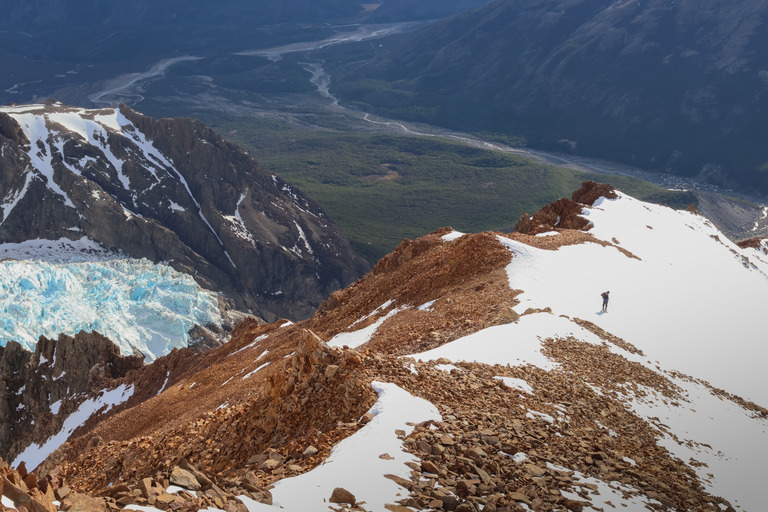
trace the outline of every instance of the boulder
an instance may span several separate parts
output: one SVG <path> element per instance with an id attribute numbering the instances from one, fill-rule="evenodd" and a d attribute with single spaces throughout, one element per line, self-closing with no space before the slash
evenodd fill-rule
<path id="1" fill-rule="evenodd" d="M 190 490 L 195 491 L 201 490 L 202 486 L 194 475 L 190 472 L 175 465 L 172 470 L 170 478 L 170 482 L 174 485 Z"/>
<path id="2" fill-rule="evenodd" d="M 310 445 L 304 450 L 303 454 L 302 452 L 303 457 L 310 457 L 315 455 L 318 453 L 318 449 L 315 447 L 311 445 Z"/>
<path id="3" fill-rule="evenodd" d="M 345 504 L 354 505 L 356 501 L 355 497 L 352 493 L 341 487 L 338 487 L 333 490 L 331 497 L 329 499 L 330 503 Z"/>
<path id="4" fill-rule="evenodd" d="M 68 512 L 106 512 L 106 503 L 104 499 L 92 497 L 82 493 L 72 492 L 61 504 L 60 510 Z"/>

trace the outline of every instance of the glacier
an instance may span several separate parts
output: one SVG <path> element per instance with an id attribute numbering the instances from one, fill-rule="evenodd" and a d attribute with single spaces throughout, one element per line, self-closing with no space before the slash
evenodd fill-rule
<path id="1" fill-rule="evenodd" d="M 2 244 L 0 250 L 0 307 L 0 347 L 14 340 L 29 350 L 34 350 L 39 337 L 56 338 L 60 334 L 73 335 L 80 331 L 97 331 L 117 344 L 123 354 L 131 354 L 138 349 L 149 362 L 174 349 L 188 346 L 190 330 L 196 325 L 219 324 L 221 320 L 217 295 L 200 287 L 191 276 L 177 271 L 165 264 L 155 264 L 147 260 L 130 259 L 119 254 L 97 251 L 95 245 L 84 240 L 75 242 L 31 241 L 21 244 Z"/>

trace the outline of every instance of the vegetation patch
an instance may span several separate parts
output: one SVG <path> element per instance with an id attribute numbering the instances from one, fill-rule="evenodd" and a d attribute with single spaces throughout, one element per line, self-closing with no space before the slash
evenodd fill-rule
<path id="1" fill-rule="evenodd" d="M 431 137 L 374 134 L 335 130 L 300 129 L 277 121 L 210 113 L 201 118 L 231 141 L 244 147 L 269 171 L 294 184 L 315 200 L 341 228 L 356 250 L 372 264 L 391 251 L 405 238 L 416 238 L 445 226 L 464 232 L 511 231 L 523 212 L 535 212 L 542 206 L 577 189 L 583 181 L 591 179 L 609 184 L 639 198 L 652 196 L 661 202 L 684 208 L 695 200 L 689 197 L 679 200 L 680 195 L 631 177 L 588 173 L 544 165 L 516 155 L 473 147 L 457 142 Z"/>

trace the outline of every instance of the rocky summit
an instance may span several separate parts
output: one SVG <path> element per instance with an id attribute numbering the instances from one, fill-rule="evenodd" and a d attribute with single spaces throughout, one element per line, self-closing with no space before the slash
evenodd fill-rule
<path id="1" fill-rule="evenodd" d="M 641 511 L 759 511 L 765 506 L 760 483 L 768 453 L 768 398 L 763 368 L 767 348 L 754 335 L 764 331 L 761 300 L 768 292 L 768 242 L 756 239 L 737 246 L 697 213 L 644 203 L 609 188 L 586 183 L 580 191 L 520 221 L 523 232 L 463 234 L 448 228 L 403 243 L 363 278 L 331 295 L 309 319 L 297 323 L 241 321 L 227 344 L 199 354 L 180 349 L 145 366 L 117 371 L 94 383 L 105 407 L 80 407 L 64 421 L 63 433 L 2 455 L 3 505 L 21 510 L 148 510 L 303 511 Z M 64 368 L 49 363 L 60 340 L 42 344 L 33 364 L 55 379 Z M 51 407 L 50 415 L 66 415 L 74 406 Z M 611 291 L 605 311 L 599 294 Z"/>
<path id="2" fill-rule="evenodd" d="M 190 275 L 203 287 L 223 294 L 235 307 L 267 319 L 308 317 L 329 293 L 352 282 L 369 268 L 319 207 L 298 190 L 262 168 L 249 154 L 225 141 L 211 129 L 192 119 L 151 119 L 124 106 L 90 111 L 51 102 L 46 104 L 0 107 L 0 244 L 19 244 L 40 239 L 67 242 L 85 239 L 112 254 L 170 264 L 177 270 Z"/>

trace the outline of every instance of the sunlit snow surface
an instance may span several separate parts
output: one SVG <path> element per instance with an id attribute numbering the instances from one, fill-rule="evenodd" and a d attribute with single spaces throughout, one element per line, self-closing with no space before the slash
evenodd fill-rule
<path id="1" fill-rule="evenodd" d="M 0 107 L 0 111 L 12 117 L 19 125 L 29 142 L 28 154 L 31 166 L 27 175 L 25 184 L 20 191 L 11 191 L 5 198 L 0 198 L 2 215 L 1 225 L 9 216 L 22 196 L 26 193 L 31 179 L 41 179 L 51 191 L 60 196 L 67 206 L 76 209 L 75 205 L 67 193 L 55 179 L 54 161 L 56 156 L 60 157 L 61 165 L 76 175 L 81 175 L 82 161 L 77 165 L 72 165 L 64 156 L 65 139 L 61 136 L 61 131 L 73 133 L 100 153 L 109 162 L 116 172 L 116 177 L 124 189 L 132 191 L 129 177 L 123 173 L 123 160 L 114 153 L 108 141 L 113 134 L 128 138 L 145 158 L 145 169 L 157 178 L 157 172 L 162 169 L 172 169 L 172 165 L 121 112 L 118 108 L 112 109 L 91 110 L 68 107 L 58 104 L 39 105 L 9 106 Z M 86 161 L 92 157 L 85 157 Z"/>
<path id="2" fill-rule="evenodd" d="M 369 423 L 356 433 L 336 445 L 325 462 L 313 470 L 298 476 L 278 481 L 271 491 L 275 505 L 293 512 L 327 509 L 328 501 L 335 487 L 343 487 L 355 495 L 356 500 L 366 502 L 366 509 L 385 512 L 385 504 L 394 504 L 408 492 L 390 479 L 385 478 L 384 474 L 393 474 L 406 479 L 410 478 L 410 468 L 404 463 L 415 460 L 412 455 L 404 451 L 401 439 L 397 437 L 396 430 L 402 430 L 407 434 L 411 432 L 414 424 L 429 420 L 441 421 L 441 417 L 434 405 L 420 398 L 415 397 L 394 384 L 373 381 L 372 385 L 380 397 L 370 411 L 375 416 Z M 386 453 L 392 458 L 380 458 Z"/>
<path id="3" fill-rule="evenodd" d="M 386 320 L 400 312 L 404 308 L 395 308 L 384 315 L 368 326 L 355 331 L 349 331 L 340 333 L 327 342 L 331 347 L 341 347 L 346 346 L 349 348 L 356 348 L 370 340 L 377 330 Z M 391 301 L 381 306 L 374 311 L 370 316 L 389 306 Z M 364 318 L 354 323 L 350 328 L 365 319 Z"/>
<path id="4" fill-rule="evenodd" d="M 642 202 L 621 194 L 617 200 L 602 199 L 585 212 L 594 225 L 590 232 L 596 238 L 618 245 L 640 259 L 631 258 L 615 248 L 589 243 L 561 247 L 556 251 L 541 250 L 506 239 L 501 239 L 515 254 L 507 269 L 511 288 L 523 290 L 516 310 L 521 314 L 529 308 L 551 308 L 553 315 L 585 319 L 630 342 L 667 370 L 676 370 L 708 381 L 713 385 L 768 407 L 768 377 L 763 368 L 768 356 L 768 326 L 765 321 L 768 292 L 768 258 L 754 250 L 743 250 L 730 242 L 702 216 Z M 602 314 L 600 292 L 611 290 L 608 314 Z"/>
<path id="5" fill-rule="evenodd" d="M 0 346 L 13 339 L 32 351 L 40 336 L 55 338 L 62 333 L 72 335 L 80 331 L 97 331 L 114 341 L 126 355 L 138 349 L 150 360 L 168 353 L 174 348 L 188 346 L 188 330 L 198 324 L 203 325 L 220 321 L 216 295 L 201 289 L 191 276 L 179 272 L 166 265 L 154 264 L 146 260 L 120 258 L 86 239 L 71 241 L 64 239 L 58 242 L 37 240 L 18 244 L 0 244 L 0 258 L 18 258 L 0 261 Z"/>
<path id="6" fill-rule="evenodd" d="M 516 311 L 551 308 L 551 313 L 524 314 L 518 322 L 488 328 L 412 357 L 422 360 L 444 359 L 516 366 L 530 364 L 548 371 L 558 371 L 558 364 L 541 354 L 542 339 L 572 336 L 589 344 L 603 341 L 571 320 L 577 318 L 587 320 L 631 343 L 646 354 L 639 357 L 611 344 L 611 351 L 662 374 L 682 389 L 686 400 L 670 402 L 649 389 L 644 397 L 629 395 L 624 399 L 636 414 L 659 428 L 661 444 L 682 461 L 694 459 L 707 465 L 693 467 L 711 494 L 725 497 L 741 510 L 758 511 L 766 508 L 760 482 L 765 481 L 768 456 L 768 421 L 729 400 L 715 395 L 703 385 L 682 379 L 668 372 L 676 370 L 768 407 L 768 377 L 763 368 L 768 356 L 765 316 L 768 293 L 768 258 L 762 249 L 741 249 L 729 241 L 704 218 L 689 212 L 648 204 L 620 194 L 618 199 L 601 199 L 584 213 L 594 226 L 589 233 L 630 253 L 595 243 L 564 246 L 555 251 L 542 250 L 499 236 L 499 240 L 515 254 L 507 268 L 510 287 L 521 291 Z M 592 504 L 607 510 L 645 510 L 643 502 L 624 495 L 621 488 L 608 489 L 601 483 L 600 496 L 592 496 Z M 600 292 L 611 290 L 608 312 L 602 314 Z"/>
<path id="7" fill-rule="evenodd" d="M 611 344 L 609 350 L 659 373 L 682 389 L 683 397 L 671 401 L 649 389 L 637 397 L 629 387 L 623 401 L 633 412 L 659 430 L 659 443 L 686 464 L 693 459 L 708 465 L 693 466 L 709 493 L 727 498 L 740 511 L 762 511 L 765 507 L 762 486 L 768 454 L 768 422 L 728 399 L 718 397 L 700 383 L 689 381 L 668 372 L 678 370 L 768 406 L 768 377 L 760 370 L 766 359 L 764 303 L 768 295 L 768 266 L 764 251 L 743 250 L 730 243 L 701 216 L 643 203 L 622 195 L 617 200 L 601 200 L 586 214 L 595 225 L 590 234 L 634 254 L 638 260 L 615 248 L 593 243 L 562 247 L 556 251 L 539 250 L 503 237 L 498 240 L 515 254 L 506 271 L 512 289 L 522 290 L 516 310 L 522 314 L 529 308 L 551 308 L 551 312 L 522 315 L 518 322 L 493 326 L 412 357 L 423 361 L 445 358 L 456 363 L 466 361 L 515 366 L 530 364 L 551 372 L 561 371 L 561 366 L 541 353 L 543 339 L 569 336 L 586 343 L 601 344 L 603 340 L 572 321 L 575 317 L 590 321 L 643 350 L 644 357 Z M 371 510 L 385 511 L 383 506 L 407 495 L 365 489 L 380 485 L 382 472 L 396 473 L 393 469 L 372 469 L 382 452 L 399 457 L 398 439 L 392 434 L 398 423 L 376 424 L 380 417 L 337 446 L 325 464 L 301 476 L 277 482 L 273 491 L 274 507 L 241 497 L 250 512 L 317 510 L 331 510 L 327 500 L 336 485 L 348 489 Z M 648 504 L 660 505 L 637 490 L 576 472 L 575 479 L 598 486 L 598 493 L 589 493 L 590 509 L 644 511 Z M 332 340 L 333 344 L 363 345 L 372 338 L 382 322 L 358 330 L 357 326 L 365 317 Z M 535 394 L 535 389 L 522 380 L 498 376 L 513 394 Z M 412 401 L 400 389 L 386 408 L 397 416 L 398 404 Z M 602 314 L 600 292 L 612 290 L 608 313 Z M 530 415 L 558 425 L 560 420 L 531 410 Z M 400 421 L 420 422 L 425 415 L 404 415 Z M 513 459 L 523 464 L 528 455 L 518 452 Z M 454 232 L 443 238 L 447 243 L 462 235 Z M 579 495 L 563 492 L 566 497 L 581 500 Z M 601 395 L 599 382 L 589 386 Z M 391 306 L 386 302 L 377 312 Z M 551 469 L 572 470 L 551 465 Z"/>

